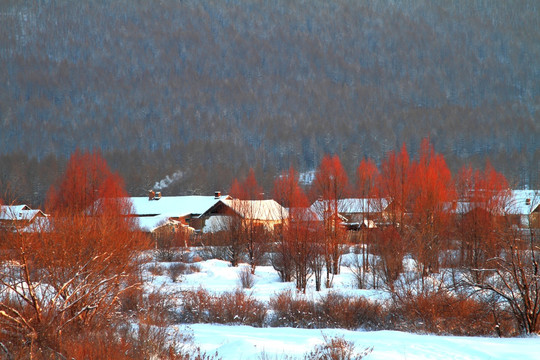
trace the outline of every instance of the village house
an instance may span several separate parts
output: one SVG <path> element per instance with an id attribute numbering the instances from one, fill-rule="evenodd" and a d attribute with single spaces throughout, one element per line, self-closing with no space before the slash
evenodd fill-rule
<path id="1" fill-rule="evenodd" d="M 132 202 L 132 214 L 138 221 L 140 229 L 145 232 L 153 232 L 162 227 L 169 227 L 175 228 L 187 226 L 195 230 L 200 230 L 202 226 L 199 216 L 204 213 L 218 202 L 222 200 L 233 199 L 227 195 L 223 195 L 217 190 L 213 196 L 163 196 L 158 192 L 150 191 L 148 197 L 132 197 L 127 199 Z"/>
<path id="2" fill-rule="evenodd" d="M 499 207 L 496 209 L 482 209 L 487 206 L 480 203 L 476 203 L 465 200 L 455 202 L 452 207 L 452 212 L 460 217 L 464 216 L 472 211 L 477 211 L 480 207 L 483 211 L 488 211 L 497 216 L 505 217 L 510 223 L 519 228 L 540 228 L 540 190 L 511 190 L 501 197 L 500 200 L 495 202 Z"/>
<path id="3" fill-rule="evenodd" d="M 508 205 L 506 212 L 511 219 L 511 222 L 521 228 L 540 228 L 540 190 L 512 190 Z"/>
<path id="4" fill-rule="evenodd" d="M 275 226 L 280 226 L 288 217 L 288 211 L 274 200 L 251 200 L 225 199 L 219 201 L 200 216 L 203 226 L 203 232 L 215 232 L 226 229 L 227 218 L 238 217 L 244 220 L 252 221 L 256 225 L 264 226 L 269 231 L 274 230 Z"/>
<path id="5" fill-rule="evenodd" d="M 48 216 L 38 209 L 32 209 L 26 205 L 22 204 L 23 205 L 4 205 L 0 206 L 0 229 L 3 229 L 11 231 L 17 230 L 18 231 L 29 232 L 43 225 L 46 221 Z"/>
<path id="6" fill-rule="evenodd" d="M 358 230 L 362 228 L 376 228 L 379 223 L 386 217 L 386 210 L 389 205 L 388 199 L 374 198 L 347 198 L 337 200 L 337 212 L 344 227 L 349 230 Z M 329 216 L 333 212 L 336 205 L 333 200 L 317 200 L 311 205 L 310 209 L 318 216 L 321 221 Z"/>

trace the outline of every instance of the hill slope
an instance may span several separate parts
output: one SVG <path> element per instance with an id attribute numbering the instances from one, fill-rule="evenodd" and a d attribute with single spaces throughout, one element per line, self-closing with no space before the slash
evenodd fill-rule
<path id="1" fill-rule="evenodd" d="M 501 2 L 458 0 L 318 1 L 266 1 L 260 0 L 188 1 L 164 0 L 159 2 L 90 0 L 85 2 L 51 1 L 29 2 L 7 1 L 0 4 L 0 154 L 35 156 L 39 162 L 49 154 L 64 159 L 76 148 L 100 148 L 126 178 L 131 192 L 137 192 L 178 169 L 191 169 L 171 190 L 200 187 L 205 191 L 216 189 L 215 171 L 224 182 L 254 165 L 262 176 L 293 164 L 302 169 L 313 169 L 325 153 L 338 153 L 351 170 L 364 155 L 379 159 L 404 142 L 415 152 L 422 137 L 430 136 L 436 148 L 446 156 L 454 169 L 468 161 L 480 165 L 488 155 L 496 167 L 521 185 L 537 185 L 540 180 L 537 171 L 540 160 L 540 70 L 540 7 L 535 0 L 521 0 Z M 147 178 L 138 175 L 144 167 Z"/>

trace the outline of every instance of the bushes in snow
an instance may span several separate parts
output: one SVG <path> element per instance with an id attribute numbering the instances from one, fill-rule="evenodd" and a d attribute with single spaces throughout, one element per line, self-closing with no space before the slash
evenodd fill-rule
<path id="1" fill-rule="evenodd" d="M 358 360 L 362 359 L 373 351 L 373 347 L 364 349 L 359 352 L 355 351 L 355 346 L 353 342 L 345 340 L 343 337 L 336 337 L 330 338 L 323 335 L 324 342 L 315 346 L 312 351 L 305 355 L 304 360 Z"/>
<path id="2" fill-rule="evenodd" d="M 170 265 L 168 269 L 169 271 L 169 276 L 173 282 L 176 282 L 181 275 L 190 274 L 195 273 L 200 271 L 199 265 L 195 264 L 188 264 L 180 262 L 178 262 Z"/>
<path id="3" fill-rule="evenodd" d="M 287 291 L 279 294 L 270 300 L 269 305 L 273 311 L 274 315 L 271 321 L 272 326 L 294 327 L 301 328 L 314 328 L 316 320 L 316 312 L 314 302 L 308 300 L 302 296 L 295 297 L 291 291 Z"/>
<path id="4" fill-rule="evenodd" d="M 515 326 L 507 315 L 491 302 L 476 299 L 460 294 L 452 294 L 446 291 L 426 291 L 415 293 L 410 291 L 395 296 L 390 309 L 391 320 L 396 330 L 415 332 L 472 336 L 501 335 L 516 335 Z"/>
<path id="5" fill-rule="evenodd" d="M 250 267 L 243 267 L 240 271 L 238 275 L 239 282 L 243 289 L 248 289 L 252 288 L 255 283 L 255 279 Z"/>
<path id="6" fill-rule="evenodd" d="M 278 327 L 282 326 L 302 328 L 340 328 L 355 329 L 360 328 L 373 329 L 381 327 L 381 322 L 386 318 L 381 304 L 370 302 L 363 298 L 353 298 L 331 293 L 323 297 L 319 301 L 309 300 L 302 296 L 295 297 L 291 291 L 281 293 L 272 298 L 268 306 L 245 294 L 241 289 L 215 296 L 204 289 L 200 288 L 193 291 L 186 291 L 181 294 L 182 307 L 177 314 L 177 321 L 185 323 L 207 323 L 240 324 L 255 326 L 269 325 Z M 267 316 L 270 311 L 273 315 Z"/>
<path id="7" fill-rule="evenodd" d="M 302 296 L 295 296 L 291 291 L 286 291 L 271 299 L 269 305 L 272 310 L 274 315 L 270 322 L 272 326 L 281 326 L 305 328 L 338 328 L 355 329 L 359 328 L 372 329 L 379 328 L 382 324 L 384 317 L 383 307 L 380 304 L 371 302 L 361 297 L 348 297 L 334 293 L 329 293 L 321 298 L 319 301 L 309 300 Z"/>
<path id="8" fill-rule="evenodd" d="M 384 304 L 370 301 L 362 297 L 351 297 L 331 292 L 324 295 L 317 299 L 309 299 L 304 295 L 289 290 L 275 295 L 267 305 L 257 301 L 240 289 L 219 295 L 212 294 L 200 287 L 196 290 L 183 292 L 181 296 L 182 307 L 177 314 L 177 321 L 183 323 L 204 323 L 241 324 L 255 326 L 289 327 L 300 328 L 335 328 L 372 330 L 389 329 L 426 333 L 474 336 L 505 335 L 516 335 L 516 328 L 511 318 L 491 303 L 460 295 L 456 295 L 443 291 L 427 291 L 419 293 L 411 292 L 394 297 Z"/>
<path id="9" fill-rule="evenodd" d="M 182 304 L 182 309 L 177 313 L 178 321 L 188 323 L 210 323 L 233 324 L 242 324 L 261 327 L 265 321 L 267 311 L 265 305 L 245 294 L 241 289 L 237 289 L 236 291 L 219 295 L 214 295 L 199 287 L 199 290 L 183 292 L 181 296 Z"/>

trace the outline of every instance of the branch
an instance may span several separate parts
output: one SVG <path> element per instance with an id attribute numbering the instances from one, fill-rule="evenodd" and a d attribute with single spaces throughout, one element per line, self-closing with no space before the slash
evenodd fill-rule
<path id="1" fill-rule="evenodd" d="M 59 331 L 63 329 L 64 327 L 77 318 L 85 312 L 88 311 L 93 310 L 97 308 L 97 305 L 86 305 L 78 312 L 73 316 L 63 323 L 57 330 Z"/>
<path id="2" fill-rule="evenodd" d="M 20 313 L 15 309 L 2 304 L 0 304 L 1 305 L 6 309 L 9 311 L 13 312 L 18 318 L 18 319 L 10 315 L 3 310 L 0 310 L 0 315 L 22 326 L 24 326 L 33 331 L 35 330 Z"/>
<path id="3" fill-rule="evenodd" d="M 73 277 L 63 284 L 59 290 L 57 290 L 57 295 L 53 298 L 52 303 L 55 304 L 58 299 L 69 285 L 73 283 L 82 273 L 89 265 L 90 263 L 99 258 L 99 254 L 91 259 L 81 267 Z M 65 300 L 67 301 L 67 297 Z"/>
<path id="4" fill-rule="evenodd" d="M 13 357 L 5 345 L 1 342 L 0 343 L 0 349 L 4 351 L 6 353 L 7 359 L 8 360 L 12 360 L 13 358 Z"/>

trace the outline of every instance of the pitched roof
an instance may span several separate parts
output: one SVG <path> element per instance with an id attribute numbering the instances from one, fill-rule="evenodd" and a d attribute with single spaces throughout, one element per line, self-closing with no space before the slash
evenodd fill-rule
<path id="1" fill-rule="evenodd" d="M 133 214 L 139 216 L 150 216 L 179 217 L 193 214 L 198 215 L 203 213 L 218 202 L 219 200 L 230 199 L 230 196 L 225 195 L 220 197 L 210 196 L 166 196 L 162 197 L 158 200 L 151 200 L 147 197 L 135 197 L 127 198 L 131 201 L 133 208 Z"/>
<path id="2" fill-rule="evenodd" d="M 169 216 L 155 215 L 157 216 L 152 216 L 140 217 L 136 218 L 139 228 L 143 231 L 151 232 L 155 230 L 155 229 L 169 221 Z"/>
<path id="3" fill-rule="evenodd" d="M 510 197 L 508 206 L 506 210 L 511 214 L 518 215 L 528 215 L 532 213 L 540 204 L 540 190 L 512 190 Z"/>
<path id="4" fill-rule="evenodd" d="M 345 199 L 339 199 L 337 203 L 338 213 L 350 214 L 353 213 L 374 213 L 383 211 L 387 207 L 389 203 L 388 199 L 372 198 L 349 198 Z M 320 212 L 320 210 L 328 207 L 329 200 L 317 200 L 312 204 L 311 208 L 316 212 Z"/>
<path id="5" fill-rule="evenodd" d="M 228 200 L 222 200 L 223 203 L 243 218 L 255 220 L 270 221 L 279 221 L 288 216 L 288 211 L 274 200 L 248 200 L 230 199 Z"/>
<path id="6" fill-rule="evenodd" d="M 14 220 L 21 221 L 25 220 L 30 221 L 39 215 L 44 217 L 46 216 L 41 210 L 37 209 L 30 209 L 28 206 L 23 204 L 24 205 L 4 205 L 0 206 L 0 220 Z"/>
<path id="7" fill-rule="evenodd" d="M 508 194 L 508 198 L 505 194 L 503 199 L 501 198 L 504 208 L 496 210 L 502 215 L 506 214 L 515 215 L 529 215 L 540 206 L 540 190 L 511 190 Z M 474 202 L 462 201 L 458 201 L 454 210 L 455 213 L 464 214 L 477 207 L 482 207 L 482 204 L 475 204 Z"/>
<path id="8" fill-rule="evenodd" d="M 296 208 L 287 208 L 291 221 L 309 222 L 313 222 L 322 221 L 321 217 L 311 208 L 305 208 L 300 207 Z"/>

